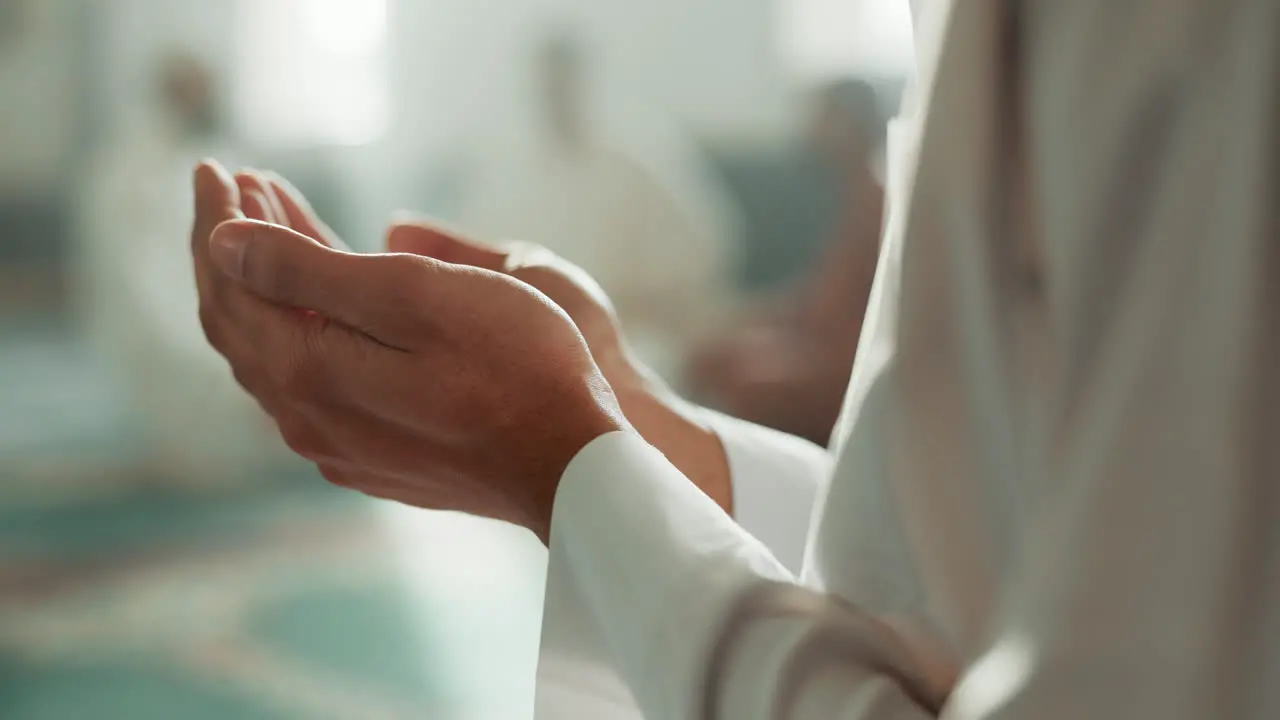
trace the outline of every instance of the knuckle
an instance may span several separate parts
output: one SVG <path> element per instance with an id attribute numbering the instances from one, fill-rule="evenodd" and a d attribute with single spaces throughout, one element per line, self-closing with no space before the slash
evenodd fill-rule
<path id="1" fill-rule="evenodd" d="M 400 292 L 419 291 L 423 289 L 424 272 L 428 261 L 421 257 L 409 255 L 388 255 L 379 259 L 380 265 L 380 272 L 387 287 Z"/>
<path id="2" fill-rule="evenodd" d="M 297 289 L 299 280 L 298 274 L 291 263 L 283 262 L 276 250 L 275 243 L 266 240 L 263 233 L 258 233 L 258 238 L 263 241 L 249 243 L 245 252 L 242 269 L 243 275 L 248 284 L 272 298 L 290 298 Z"/>
<path id="3" fill-rule="evenodd" d="M 427 261 L 420 257 L 404 255 L 393 255 L 382 258 L 382 265 L 379 271 L 381 287 L 385 289 L 385 311 L 381 320 L 382 324 L 392 326 L 387 329 L 397 333 L 412 332 L 414 328 L 432 318 L 431 301 L 434 296 L 430 283 L 426 281 Z"/>

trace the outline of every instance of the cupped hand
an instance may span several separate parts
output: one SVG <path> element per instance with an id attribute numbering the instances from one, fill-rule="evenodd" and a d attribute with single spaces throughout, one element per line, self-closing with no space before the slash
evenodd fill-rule
<path id="1" fill-rule="evenodd" d="M 435 222 L 421 219 L 394 223 L 387 234 L 387 251 L 418 255 L 453 264 L 464 265 L 505 274 L 537 289 L 564 310 L 579 328 L 597 364 L 613 388 L 627 420 L 651 444 L 660 449 L 673 464 L 726 511 L 732 512 L 732 485 L 722 442 L 705 421 L 705 412 L 680 398 L 634 356 L 627 345 L 623 331 L 608 295 L 590 275 L 571 262 L 538 245 L 524 241 L 510 242 L 500 246 L 483 243 Z"/>
<path id="2" fill-rule="evenodd" d="M 499 246 L 480 242 L 444 225 L 423 218 L 392 223 L 387 233 L 387 250 L 391 253 L 410 254 L 505 274 L 537 289 L 567 313 L 583 335 L 596 362 L 614 387 L 620 390 L 648 380 L 648 370 L 628 350 L 615 310 L 608 295 L 588 273 L 564 258 L 537 244 L 521 241 L 510 241 Z"/>
<path id="3" fill-rule="evenodd" d="M 192 244 L 201 299 L 201 321 L 211 342 L 228 360 L 236 377 L 276 420 L 293 450 L 315 462 L 328 479 L 372 495 L 426 508 L 461 511 L 518 523 L 547 539 L 553 500 L 561 473 L 578 450 L 600 434 L 628 428 L 615 397 L 574 323 L 558 305 L 529 285 L 503 273 L 407 254 L 355 255 L 335 248 L 339 241 L 279 179 L 249 173 L 234 179 L 214 164 L 204 164 L 196 170 L 197 208 Z"/>

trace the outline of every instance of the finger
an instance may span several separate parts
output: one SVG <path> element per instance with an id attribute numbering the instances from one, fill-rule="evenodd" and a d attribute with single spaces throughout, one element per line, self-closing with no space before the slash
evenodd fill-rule
<path id="1" fill-rule="evenodd" d="M 253 341 L 241 347 L 240 356 L 229 352 L 237 381 L 255 397 L 266 412 L 276 420 L 286 444 L 298 454 L 312 461 L 340 458 L 328 436 L 335 417 L 345 422 L 369 416 L 362 406 L 370 396 L 385 397 L 386 375 L 412 373 L 406 354 L 390 351 L 341 327 L 264 304 L 250 313 L 236 313 L 232 319 L 238 331 Z"/>
<path id="2" fill-rule="evenodd" d="M 280 403 L 274 377 L 284 373 L 272 372 L 272 362 L 282 357 L 289 358 L 296 354 L 288 345 L 296 338 L 319 333 L 324 325 L 320 319 L 301 315 L 298 311 L 271 304 L 215 268 L 215 272 L 227 285 L 216 306 L 205 314 L 213 318 L 219 327 L 219 349 L 230 363 L 236 380 L 274 416 Z M 248 172 L 241 172 L 234 178 L 241 191 L 241 201 L 245 212 L 251 219 L 267 221 L 279 215 L 263 191 L 264 181 Z M 298 237 L 303 242 L 311 241 Z"/>
<path id="3" fill-rule="evenodd" d="M 214 161 L 205 161 L 196 166 L 193 177 L 195 197 L 195 215 L 192 231 L 192 252 L 196 267 L 198 279 L 210 282 L 219 279 L 211 273 L 211 266 L 208 261 L 208 240 L 214 229 L 224 221 L 240 217 L 240 199 L 238 186 L 224 168 Z"/>
<path id="4" fill-rule="evenodd" d="M 270 184 L 258 173 L 250 169 L 238 171 L 235 177 L 237 184 L 240 189 L 242 197 L 251 193 L 260 197 L 264 204 L 264 212 L 259 216 L 250 216 L 251 218 L 277 224 L 287 225 L 288 223 L 283 207 Z"/>
<path id="5" fill-rule="evenodd" d="M 539 245 L 525 242 L 515 242 L 508 245 L 509 252 L 505 270 L 509 275 L 538 289 L 564 308 L 573 308 L 572 314 L 580 328 L 586 332 L 590 330 L 584 325 L 591 323 L 613 324 L 616 311 L 609 296 L 593 277 L 583 269 Z M 583 295 L 592 301 L 585 305 L 580 301 Z"/>
<path id="6" fill-rule="evenodd" d="M 209 240 L 213 230 L 221 221 L 205 221 L 210 217 L 228 219 L 226 213 L 219 215 L 202 210 L 199 232 L 193 235 L 193 252 L 197 259 L 198 277 L 202 274 L 207 278 L 203 284 L 209 289 L 201 294 L 201 318 L 210 341 L 232 364 L 233 371 L 243 386 L 262 402 L 259 390 L 243 380 L 261 374 L 261 369 L 252 362 L 255 350 L 240 331 L 227 327 L 228 308 L 250 308 L 260 302 L 213 267 L 208 256 Z M 197 193 L 211 204 L 219 186 L 225 191 L 233 188 L 241 210 L 234 217 L 248 216 L 266 220 L 273 219 L 277 214 L 263 191 L 264 183 L 250 173 L 242 172 L 232 177 L 223 167 L 211 162 L 207 168 L 197 168 Z M 202 264 L 206 269 L 200 273 Z"/>
<path id="7" fill-rule="evenodd" d="M 199 296 L 201 322 L 209 339 L 217 347 L 221 335 L 216 309 L 228 283 L 224 276 L 212 265 L 209 252 L 209 239 L 214 229 L 224 221 L 241 217 L 238 186 L 228 172 L 215 161 L 207 160 L 196 166 L 193 175 L 195 202 L 195 214 L 191 235 L 191 251 Z"/>
<path id="8" fill-rule="evenodd" d="M 245 189 L 241 187 L 241 207 L 244 214 L 249 219 L 267 222 L 272 222 L 272 215 L 269 202 L 265 195 L 256 189 Z"/>
<path id="9" fill-rule="evenodd" d="M 280 332 L 257 332 L 250 338 L 243 327 L 236 327 L 231 318 L 253 315 L 258 321 L 258 327 L 278 329 L 300 321 L 295 314 L 270 305 L 251 295 L 214 266 L 209 250 L 212 232 L 222 221 L 243 217 L 238 208 L 241 201 L 252 216 L 267 217 L 274 215 L 269 202 L 252 177 L 234 178 L 217 163 L 207 162 L 197 167 L 195 175 L 196 193 L 196 221 L 193 228 L 192 247 L 201 294 L 201 319 L 211 342 L 227 359 L 237 382 L 248 391 L 269 414 L 277 418 L 287 410 L 272 376 L 270 362 L 276 358 L 297 356 L 282 342 L 291 334 Z"/>
<path id="10" fill-rule="evenodd" d="M 387 238 L 388 252 L 409 254 L 432 258 L 444 262 L 471 266 L 501 272 L 505 269 L 509 253 L 501 249 L 469 238 L 464 234 L 445 227 L 430 220 L 418 219 L 410 221 L 398 221 L 389 228 Z"/>
<path id="11" fill-rule="evenodd" d="M 237 346 L 242 354 L 228 353 L 236 381 L 256 399 L 266 413 L 274 419 L 286 444 L 298 455 L 315 462 L 341 460 L 345 455 L 336 449 L 333 435 L 351 435 L 344 427 L 362 428 L 388 425 L 365 407 L 372 401 L 384 404 L 403 403 L 404 393 L 388 393 L 386 377 L 410 375 L 416 369 L 409 355 L 388 350 L 333 324 L 321 324 L 263 303 L 256 316 L 235 315 L 240 333 L 252 336 L 254 341 Z"/>
<path id="12" fill-rule="evenodd" d="M 298 231 L 315 239 L 332 248 L 345 251 L 349 249 L 336 233 L 322 221 L 301 192 L 281 175 L 268 171 L 263 174 L 275 192 L 287 217 L 289 226 Z"/>
<path id="13" fill-rule="evenodd" d="M 211 240 L 211 257 L 221 271 L 261 299 L 278 306 L 309 310 L 390 348 L 403 349 L 421 333 L 420 310 L 423 289 L 431 275 L 430 260 L 399 255 L 362 255 L 335 251 L 289 228 L 250 221 L 235 221 L 218 226 Z M 275 320 L 245 307 L 246 314 L 235 322 L 255 333 L 255 324 Z M 256 327 L 258 336 L 272 332 L 272 327 Z"/>
<path id="14" fill-rule="evenodd" d="M 257 188 L 265 195 L 270 205 L 275 224 L 290 226 L 289 218 L 281 199 L 275 188 L 262 171 L 251 168 L 245 171 L 252 180 Z"/>

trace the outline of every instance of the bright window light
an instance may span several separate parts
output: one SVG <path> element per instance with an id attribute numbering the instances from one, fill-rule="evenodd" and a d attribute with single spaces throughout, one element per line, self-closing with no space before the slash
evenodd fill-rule
<path id="1" fill-rule="evenodd" d="M 853 75 L 882 76 L 899 76 L 910 73 L 913 67 L 912 31 L 909 0 L 780 0 L 782 44 L 784 58 L 790 70 L 803 77 L 814 78 Z"/>
<path id="2" fill-rule="evenodd" d="M 319 49 L 336 55 L 364 57 L 376 54 L 381 50 L 385 41 L 387 28 L 387 12 L 386 3 L 366 0 L 305 0 L 295 3 L 303 16 L 303 21 L 311 40 Z"/>
<path id="3" fill-rule="evenodd" d="M 388 0 L 240 0 L 237 7 L 238 59 L 235 88 L 237 115 L 242 128 L 254 141 L 272 145 L 360 145 L 376 140 L 386 129 L 390 106 L 387 62 Z"/>

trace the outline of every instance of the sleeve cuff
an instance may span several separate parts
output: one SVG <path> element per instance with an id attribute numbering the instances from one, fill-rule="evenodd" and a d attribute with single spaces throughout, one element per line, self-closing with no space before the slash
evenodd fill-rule
<path id="1" fill-rule="evenodd" d="M 559 599 L 560 586 L 571 586 L 576 605 L 588 616 L 577 618 L 577 625 L 594 627 L 598 633 L 594 652 L 574 651 L 577 658 L 603 654 L 611 659 L 646 712 L 661 708 L 654 717 L 679 717 L 678 706 L 696 690 L 692 685 L 721 612 L 743 587 L 762 578 L 788 580 L 792 577 L 762 546 L 643 439 L 632 432 L 615 432 L 599 437 L 582 449 L 565 470 L 556 498 L 551 531 L 547 618 L 544 622 L 544 662 L 549 649 L 547 631 L 569 623 Z M 607 692 L 617 700 L 623 693 Z"/>
<path id="2" fill-rule="evenodd" d="M 827 486 L 832 468 L 832 457 L 827 450 L 800 438 L 704 409 L 704 420 L 719 437 L 725 449 L 733 485 L 735 518 L 742 528 L 764 544 L 789 571 L 798 575 L 803 565 L 809 532 L 818 499 Z"/>

